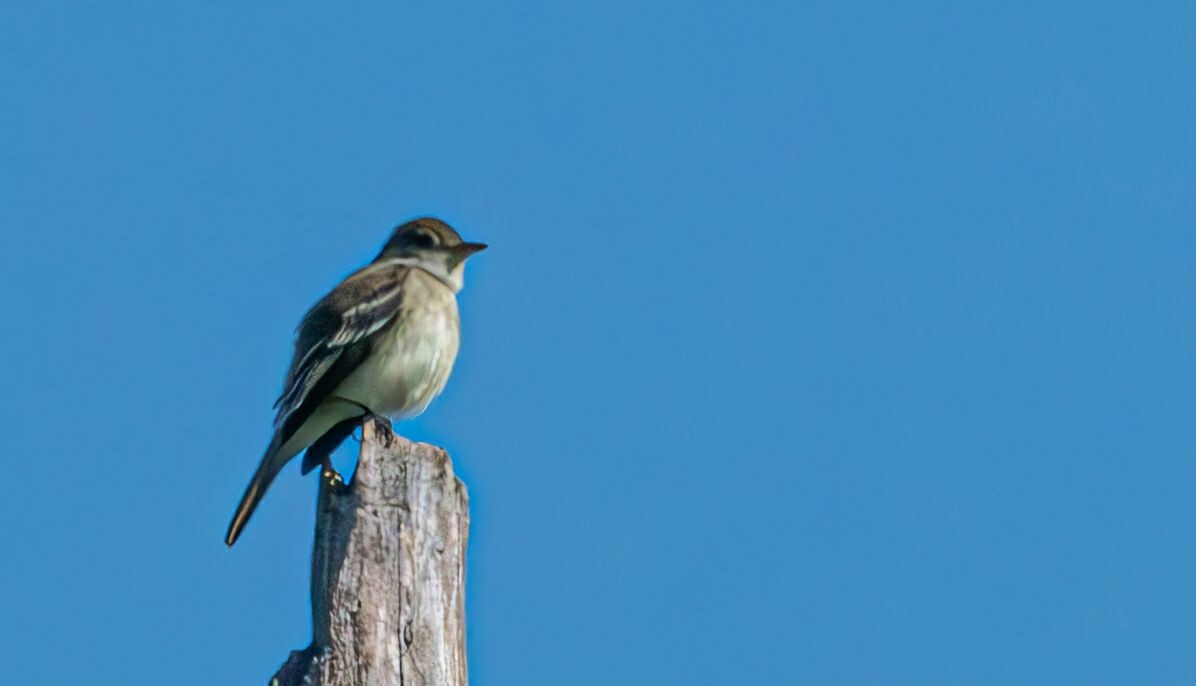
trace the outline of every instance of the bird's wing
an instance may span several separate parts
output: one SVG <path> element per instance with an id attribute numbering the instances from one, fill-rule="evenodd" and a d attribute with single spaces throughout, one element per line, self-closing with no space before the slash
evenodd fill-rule
<path id="1" fill-rule="evenodd" d="M 373 263 L 350 276 L 314 306 L 303 319 L 298 330 L 295 353 L 282 394 L 276 403 L 275 433 L 235 512 L 225 537 L 226 545 L 233 545 L 270 485 L 286 462 L 294 456 L 279 452 L 337 387 L 368 357 L 375 336 L 391 322 L 399 311 L 404 293 L 402 287 L 410 268 L 394 260 Z M 330 444 L 321 443 L 321 451 L 331 451 Z"/>
<path id="2" fill-rule="evenodd" d="M 403 285 L 410 268 L 394 261 L 384 261 L 371 264 L 348 277 L 309 311 L 298 328 L 294 357 L 282 393 L 274 405 L 278 409 L 275 425 L 280 444 L 285 442 L 335 389 L 369 354 L 372 336 L 392 321 L 400 308 L 404 293 Z"/>

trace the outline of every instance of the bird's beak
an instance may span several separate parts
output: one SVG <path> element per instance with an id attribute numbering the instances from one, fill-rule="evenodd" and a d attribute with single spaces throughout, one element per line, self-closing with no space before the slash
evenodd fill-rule
<path id="1" fill-rule="evenodd" d="M 464 242 L 452 248 L 463 257 L 467 257 L 477 253 L 488 248 L 487 244 L 481 243 Z"/>

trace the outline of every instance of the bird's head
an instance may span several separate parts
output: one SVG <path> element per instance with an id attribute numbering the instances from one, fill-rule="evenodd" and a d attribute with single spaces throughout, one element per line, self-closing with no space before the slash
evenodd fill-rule
<path id="1" fill-rule="evenodd" d="M 389 240 L 383 248 L 377 259 L 403 258 L 412 260 L 413 264 L 435 275 L 458 291 L 462 287 L 464 263 L 468 257 L 486 248 L 487 244 L 467 242 L 448 224 L 435 218 L 425 217 L 407 222 L 397 227 Z"/>

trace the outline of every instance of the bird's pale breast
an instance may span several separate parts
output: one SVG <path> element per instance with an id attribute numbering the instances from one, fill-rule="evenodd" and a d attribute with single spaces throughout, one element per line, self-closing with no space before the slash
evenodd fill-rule
<path id="1" fill-rule="evenodd" d="M 454 364 L 459 345 L 459 320 L 455 294 L 438 279 L 419 269 L 412 269 L 406 277 L 402 308 L 386 332 L 378 340 L 373 354 L 338 387 L 335 394 L 366 406 L 376 413 L 396 417 L 408 417 L 420 414 L 443 389 Z"/>

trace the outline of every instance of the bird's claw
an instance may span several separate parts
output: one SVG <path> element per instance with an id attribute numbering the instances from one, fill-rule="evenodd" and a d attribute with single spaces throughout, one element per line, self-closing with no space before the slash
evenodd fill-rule
<path id="1" fill-rule="evenodd" d="M 344 485 L 344 481 L 342 476 L 333 466 L 329 460 L 322 466 L 322 477 L 330 487 L 339 487 Z"/>
<path id="2" fill-rule="evenodd" d="M 373 421 L 379 435 L 389 441 L 395 437 L 393 425 L 390 419 L 381 415 L 370 413 L 367 417 L 367 421 Z"/>

